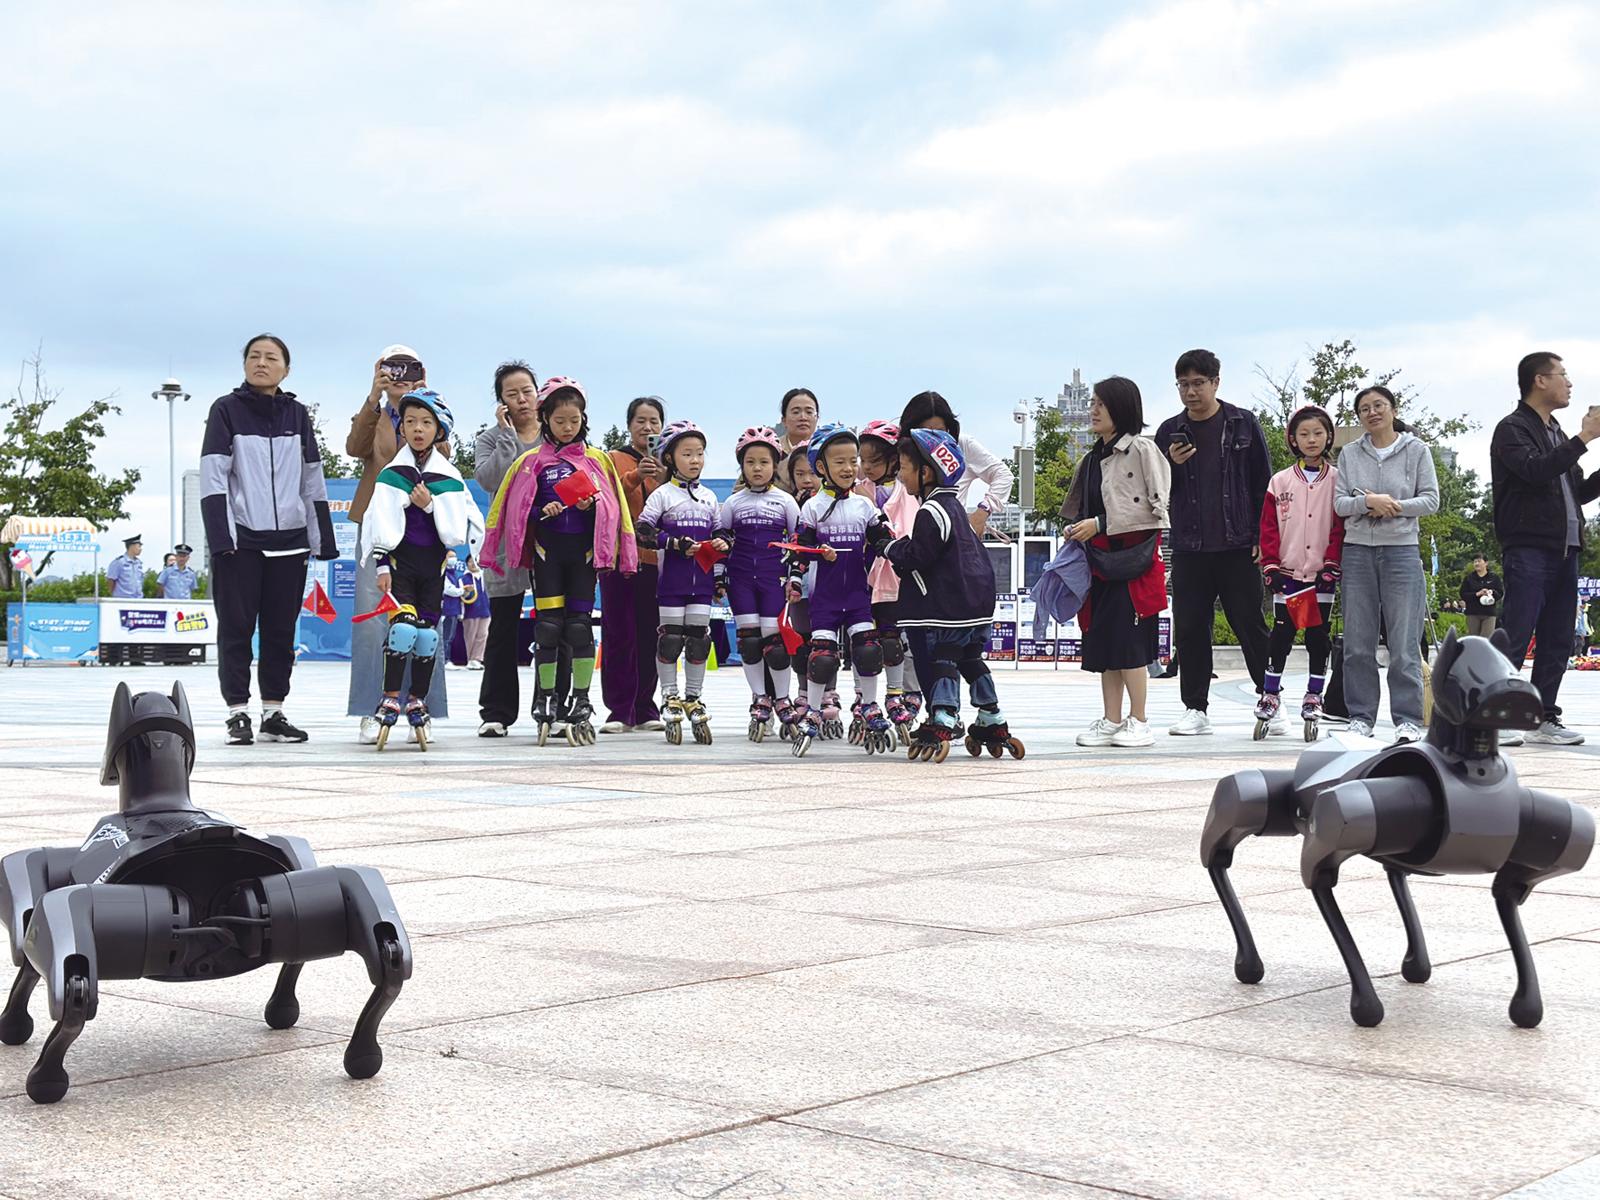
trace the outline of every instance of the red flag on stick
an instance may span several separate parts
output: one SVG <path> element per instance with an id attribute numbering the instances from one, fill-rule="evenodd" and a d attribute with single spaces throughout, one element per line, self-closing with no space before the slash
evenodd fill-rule
<path id="1" fill-rule="evenodd" d="M 302 605 L 303 610 L 329 623 L 336 622 L 336 611 L 319 580 L 314 580 L 312 592 L 308 593 Z"/>
<path id="2" fill-rule="evenodd" d="M 399 610 L 400 606 L 390 592 L 384 592 L 377 608 L 369 612 L 352 616 L 352 622 L 358 623 Z"/>
<path id="3" fill-rule="evenodd" d="M 554 487 L 555 493 L 565 506 L 571 507 L 590 497 L 598 495 L 599 489 L 590 476 L 584 471 L 577 471 L 559 481 Z"/>
<path id="4" fill-rule="evenodd" d="M 790 655 L 797 654 L 804 642 L 804 636 L 797 631 L 790 620 L 789 606 L 787 602 L 779 615 L 779 633 L 786 651 Z"/>
<path id="5" fill-rule="evenodd" d="M 711 540 L 700 542 L 694 556 L 694 560 L 701 570 L 709 573 L 715 563 L 727 557 L 726 551 L 716 549 Z"/>
<path id="6" fill-rule="evenodd" d="M 1285 596 L 1285 606 L 1296 629 L 1305 629 L 1317 627 L 1323 623 L 1318 602 L 1316 584 Z"/>
<path id="7" fill-rule="evenodd" d="M 827 547 L 817 546 L 808 546 L 797 543 L 775 541 L 769 543 L 769 547 L 805 554 L 821 556 Z"/>

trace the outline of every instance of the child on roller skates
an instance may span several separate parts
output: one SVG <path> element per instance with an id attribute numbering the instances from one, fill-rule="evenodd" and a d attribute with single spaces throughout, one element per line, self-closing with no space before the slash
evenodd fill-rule
<path id="1" fill-rule="evenodd" d="M 995 590 L 993 566 L 962 505 L 955 485 L 965 470 L 965 459 L 956 440 L 944 431 L 918 428 L 903 434 L 898 444 L 900 483 L 921 502 L 910 535 L 893 541 L 884 551 L 902 582 L 898 616 L 900 625 L 922 640 L 932 663 L 930 717 L 916 731 L 908 754 L 912 760 L 943 761 L 958 727 L 961 678 L 965 678 L 978 713 L 965 738 L 965 746 L 974 757 L 986 748 L 995 758 L 1006 752 L 1019 759 L 1026 753 L 1022 742 L 1011 735 L 999 705 L 993 678 L 982 656 L 993 616 Z"/>
<path id="2" fill-rule="evenodd" d="M 853 669 L 862 697 L 863 744 L 869 754 L 887 751 L 891 745 L 890 724 L 878 702 L 878 689 L 884 658 L 871 610 L 871 589 L 865 574 L 870 561 L 894 536 L 873 502 L 854 492 L 858 443 L 854 432 L 832 423 L 816 430 L 807 449 L 809 463 L 822 483 L 822 491 L 801 508 L 797 543 L 821 548 L 821 556 L 792 552 L 787 590 L 791 602 L 801 596 L 803 576 L 811 558 L 820 557 L 810 602 L 811 646 L 807 664 L 808 689 L 805 715 L 794 742 L 794 755 L 803 756 L 826 723 L 837 726 L 841 710 L 835 686 L 840 662 L 838 639 L 841 628 L 850 640 Z"/>
<path id="3" fill-rule="evenodd" d="M 381 750 L 403 712 L 421 750 L 426 750 L 431 724 L 425 701 L 436 661 L 444 588 L 444 564 L 448 551 L 466 542 L 475 553 L 484 533 L 484 522 L 456 467 L 434 447 L 449 441 L 454 417 L 441 396 L 426 388 L 404 394 L 399 403 L 401 445 L 395 457 L 380 473 L 361 530 L 361 557 L 374 556 L 379 588 L 399 605 L 390 614 L 384 658 L 384 692 L 375 714 L 379 724 L 376 746 Z M 400 690 L 407 659 L 411 659 L 411 693 L 402 707 Z"/>
<path id="4" fill-rule="evenodd" d="M 872 589 L 872 611 L 884 653 L 886 694 L 885 710 L 903 745 L 910 745 L 910 730 L 922 703 L 915 667 L 896 622 L 900 582 L 890 562 L 881 558 L 872 564 L 868 574 Z M 898 480 L 899 462 L 897 447 L 901 430 L 892 422 L 874 420 L 860 431 L 860 463 L 864 479 L 858 486 L 873 499 L 895 536 L 909 536 L 919 504 Z"/>
<path id="5" fill-rule="evenodd" d="M 661 554 L 657 595 L 660 618 L 657 647 L 657 668 L 663 692 L 662 716 L 668 743 L 682 744 L 684 723 L 688 720 L 696 743 L 712 743 L 708 712 L 701 698 L 706 668 L 711 649 L 710 614 L 715 588 L 712 572 L 697 558 L 703 543 L 710 542 L 716 551 L 726 553 L 728 545 L 714 536 L 720 508 L 712 490 L 698 482 L 703 470 L 706 445 L 705 433 L 690 421 L 675 421 L 662 430 L 655 454 L 669 472 L 669 479 L 648 496 L 636 527 L 639 545 L 656 549 Z M 677 661 L 681 654 L 685 660 L 683 697 L 679 697 Z"/>
<path id="6" fill-rule="evenodd" d="M 749 739 L 760 743 L 767 731 L 767 723 L 775 713 L 784 725 L 792 724 L 791 660 L 779 633 L 779 619 L 784 605 L 783 552 L 770 544 L 793 539 L 800 511 L 794 497 L 772 486 L 782 447 L 775 432 L 767 427 L 750 427 L 735 441 L 742 485 L 721 507 L 714 539 L 730 547 L 726 564 L 726 586 L 745 674 L 752 691 Z M 766 673 L 771 672 L 772 694 L 767 693 Z"/>
<path id="7" fill-rule="evenodd" d="M 1285 430 L 1289 445 L 1300 461 L 1273 476 L 1269 484 L 1260 519 L 1261 564 L 1275 612 L 1263 691 L 1255 710 L 1255 740 L 1263 739 L 1280 710 L 1282 676 L 1299 628 L 1304 628 L 1311 674 L 1301 710 L 1306 741 L 1318 740 L 1326 673 L 1331 646 L 1329 622 L 1340 573 L 1344 527 L 1343 519 L 1333 511 L 1338 472 L 1328 459 L 1334 436 L 1333 420 L 1322 407 L 1306 404 L 1292 415 Z"/>
<path id="8" fill-rule="evenodd" d="M 487 563 L 495 564 L 498 537 L 507 536 L 506 563 L 532 567 L 536 609 L 534 640 L 539 687 L 534 710 L 539 746 L 547 745 L 553 723 L 563 721 L 569 746 L 592 745 L 596 741 L 590 692 L 596 659 L 592 622 L 598 571 L 617 569 L 630 576 L 637 571 L 637 547 L 622 484 L 609 454 L 587 444 L 586 394 L 576 379 L 552 375 L 540 389 L 538 411 L 542 435 L 540 446 L 519 456 L 505 476 L 491 510 Z M 558 713 L 555 698 L 557 668 L 563 646 L 572 654 L 572 689 L 564 711 Z"/>

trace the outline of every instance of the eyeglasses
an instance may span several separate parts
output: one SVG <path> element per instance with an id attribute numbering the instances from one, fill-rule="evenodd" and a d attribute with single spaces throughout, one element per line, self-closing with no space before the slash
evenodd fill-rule
<path id="1" fill-rule="evenodd" d="M 1215 383 L 1215 378 L 1202 378 L 1200 379 L 1181 379 L 1176 381 L 1175 386 L 1180 392 L 1201 390 L 1206 385 Z"/>
<path id="2" fill-rule="evenodd" d="M 1359 407 L 1356 414 L 1360 417 L 1367 417 L 1380 414 L 1389 410 L 1390 406 L 1387 402 L 1379 402 L 1372 404 Z"/>

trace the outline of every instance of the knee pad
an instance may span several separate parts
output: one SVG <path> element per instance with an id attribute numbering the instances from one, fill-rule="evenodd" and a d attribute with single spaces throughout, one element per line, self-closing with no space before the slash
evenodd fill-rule
<path id="1" fill-rule="evenodd" d="M 962 658 L 957 664 L 959 672 L 964 679 L 970 684 L 991 674 L 987 664 L 981 657 Z"/>
<path id="2" fill-rule="evenodd" d="M 885 662 L 883 648 L 874 634 L 857 634 L 851 638 L 851 649 L 853 668 L 857 674 L 870 677 L 881 673 Z"/>
<path id="3" fill-rule="evenodd" d="M 763 639 L 763 660 L 768 669 L 774 671 L 779 671 L 787 669 L 791 666 L 791 656 L 785 648 L 781 635 L 769 635 Z"/>
<path id="4" fill-rule="evenodd" d="M 684 627 L 678 625 L 664 626 L 658 628 L 657 659 L 663 663 L 675 663 L 684 652 L 686 639 Z"/>
<path id="5" fill-rule="evenodd" d="M 832 687 L 836 681 L 840 665 L 840 660 L 835 644 L 830 641 L 821 641 L 813 643 L 807 663 L 807 673 L 809 680 L 825 687 Z"/>
<path id="6" fill-rule="evenodd" d="M 888 666 L 899 666 L 904 663 L 906 656 L 906 647 L 898 632 L 879 633 L 878 640 L 882 653 L 884 664 Z"/>
<path id="7" fill-rule="evenodd" d="M 756 630 L 741 630 L 738 634 L 738 647 L 741 658 L 748 665 L 753 665 L 761 661 L 765 651 L 765 641 L 757 628 Z"/>
<path id="8" fill-rule="evenodd" d="M 568 614 L 563 627 L 563 639 L 566 646 L 570 648 L 574 657 L 581 658 L 591 657 L 594 649 L 594 640 L 591 616 L 587 613 Z"/>
<path id="9" fill-rule="evenodd" d="M 386 645 L 387 650 L 398 655 L 411 654 L 416 643 L 418 633 L 417 618 L 413 613 L 399 612 L 390 621 Z"/>
<path id="10" fill-rule="evenodd" d="M 690 664 L 699 665 L 708 661 L 713 646 L 709 627 L 686 628 L 684 641 L 686 661 Z"/>
<path id="11" fill-rule="evenodd" d="M 419 625 L 416 630 L 416 634 L 413 652 L 416 657 L 425 659 L 433 657 L 437 651 L 440 639 L 438 631 L 435 627 Z"/>
<path id="12" fill-rule="evenodd" d="M 553 649 L 561 643 L 562 622 L 559 617 L 540 613 L 536 618 L 534 629 L 534 644 L 541 649 Z"/>
<path id="13" fill-rule="evenodd" d="M 936 658 L 932 665 L 934 680 L 947 680 L 958 685 L 962 674 L 956 661 L 946 658 Z"/>

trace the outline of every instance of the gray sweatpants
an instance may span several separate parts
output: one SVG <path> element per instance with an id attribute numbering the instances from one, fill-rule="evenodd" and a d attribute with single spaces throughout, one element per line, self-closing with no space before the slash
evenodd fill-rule
<path id="1" fill-rule="evenodd" d="M 1381 627 L 1385 630 L 1389 661 L 1388 676 L 1392 722 L 1423 725 L 1423 687 L 1420 646 L 1425 614 L 1424 578 L 1418 545 L 1368 546 L 1346 542 L 1343 548 L 1341 598 L 1344 617 L 1343 662 L 1344 693 L 1350 719 L 1375 723 L 1380 697 L 1377 651 Z"/>

